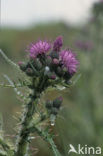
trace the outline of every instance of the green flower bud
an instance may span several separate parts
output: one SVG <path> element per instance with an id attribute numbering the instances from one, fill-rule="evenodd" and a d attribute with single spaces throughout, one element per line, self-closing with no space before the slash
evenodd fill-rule
<path id="1" fill-rule="evenodd" d="M 50 78 L 53 80 L 55 80 L 56 79 L 56 75 L 54 74 L 52 74 Z"/>
<path id="2" fill-rule="evenodd" d="M 34 65 L 37 70 L 40 70 L 42 68 L 42 64 L 39 59 L 35 59 Z"/>
<path id="3" fill-rule="evenodd" d="M 53 60 L 53 64 L 58 65 L 59 63 L 59 59 L 54 58 Z"/>
<path id="4" fill-rule="evenodd" d="M 46 64 L 49 66 L 52 62 L 52 60 L 51 56 L 47 56 L 46 60 Z"/>
<path id="5" fill-rule="evenodd" d="M 55 80 L 56 78 L 56 74 L 54 72 L 50 72 L 50 70 L 47 74 L 47 75 L 50 79 Z"/>
<path id="6" fill-rule="evenodd" d="M 26 74 L 29 76 L 34 76 L 34 72 L 32 68 L 27 68 L 26 70 Z"/>
<path id="7" fill-rule="evenodd" d="M 20 61 L 19 63 L 18 61 L 18 64 L 21 70 L 24 71 L 27 69 L 27 64 L 25 64 L 25 63 Z"/>
<path id="8" fill-rule="evenodd" d="M 53 101 L 53 107 L 57 108 L 58 109 L 59 109 L 63 101 L 63 98 L 61 96 L 59 97 L 54 100 Z"/>
<path id="9" fill-rule="evenodd" d="M 64 73 L 68 71 L 66 67 L 64 67 L 63 70 Z"/>

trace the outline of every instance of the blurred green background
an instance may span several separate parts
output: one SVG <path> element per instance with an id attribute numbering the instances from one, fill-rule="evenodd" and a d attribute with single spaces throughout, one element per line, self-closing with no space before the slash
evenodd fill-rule
<path id="1" fill-rule="evenodd" d="M 2 28 L 0 32 L 0 47 L 7 55 L 10 59 L 17 63 L 19 61 L 25 59 L 26 55 L 25 50 L 28 44 L 39 39 L 47 39 L 53 41 L 57 36 L 62 35 L 64 39 L 64 46 L 69 47 L 75 51 L 80 62 L 79 70 L 78 73 L 81 73 L 81 77 L 73 87 L 65 91 L 59 92 L 64 98 L 63 106 L 56 121 L 56 124 L 53 130 L 56 135 L 55 141 L 57 145 L 63 156 L 68 156 L 69 144 L 73 144 L 76 149 L 78 144 L 90 146 L 95 147 L 99 146 L 103 149 L 103 2 L 102 4 L 102 8 L 100 3 L 94 5 L 93 13 L 93 17 L 88 23 L 81 27 L 76 27 L 68 26 L 62 22 L 60 23 L 39 24 L 34 27 L 31 27 L 27 29 L 18 29 Z M 5 136 L 14 140 L 16 132 L 17 121 L 14 116 L 18 116 L 18 112 L 20 112 L 22 107 L 20 102 L 17 97 L 13 89 L 5 88 L 0 88 L 0 110 L 3 115 L 4 126 L 3 127 L 5 131 Z M 32 149 L 33 155 L 42 156 L 52 156 L 53 154 L 48 145 L 41 139 L 37 137 L 33 142 Z M 7 74 L 14 81 L 18 79 L 19 77 L 18 73 L 9 65 L 5 61 L 0 55 L 0 83 L 4 82 L 7 83 L 4 79 L 3 74 Z M 53 92 L 49 97 L 55 96 L 57 93 Z M 69 155 L 73 156 L 75 155 L 71 154 Z"/>

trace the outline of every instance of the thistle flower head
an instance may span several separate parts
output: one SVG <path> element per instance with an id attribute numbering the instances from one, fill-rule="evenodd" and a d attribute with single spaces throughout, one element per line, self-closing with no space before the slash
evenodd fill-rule
<path id="1" fill-rule="evenodd" d="M 50 50 L 51 46 L 51 44 L 50 43 L 46 41 L 41 41 L 41 40 L 35 43 L 36 44 L 31 44 L 29 47 L 29 56 L 32 58 L 36 58 L 37 56 L 37 55 L 41 54 L 45 54 L 46 53 Z"/>
<path id="2" fill-rule="evenodd" d="M 61 48 L 63 44 L 63 40 L 62 36 L 58 36 L 54 42 L 53 46 L 53 50 L 56 51 L 60 51 Z"/>
<path id="3" fill-rule="evenodd" d="M 67 68 L 68 72 L 72 75 L 72 74 L 76 73 L 77 69 L 77 66 L 79 62 L 78 61 L 76 58 L 76 55 L 70 50 L 64 50 L 62 51 L 61 51 L 59 56 L 61 61 L 62 65 Z"/>
<path id="4" fill-rule="evenodd" d="M 20 61 L 19 60 L 18 64 L 21 70 L 24 71 L 27 69 L 27 66 L 24 62 Z"/>
<path id="5" fill-rule="evenodd" d="M 62 77 L 63 77 L 66 82 L 68 78 L 69 80 L 77 70 L 78 60 L 76 59 L 76 55 L 70 50 L 62 50 L 61 52 L 61 48 L 63 44 L 63 41 L 62 36 L 58 36 L 52 45 L 53 49 L 52 50 L 51 47 L 51 44 L 49 42 L 40 40 L 41 41 L 36 42 L 35 44 L 31 44 L 29 47 L 29 55 L 30 59 L 27 65 L 26 64 L 26 68 L 29 67 L 33 69 L 33 71 L 35 70 L 34 74 L 33 77 L 35 76 L 34 75 L 38 76 L 41 76 L 43 73 L 46 78 L 54 80 L 59 78 Z M 22 66 L 22 63 L 19 63 L 20 69 L 23 65 L 24 68 L 24 63 Z M 23 69 L 21 70 L 25 72 Z M 51 50 L 49 52 L 50 48 Z M 28 73 L 28 71 L 26 71 L 27 73 Z M 29 74 L 30 72 L 29 70 Z M 40 57 L 41 56 L 43 57 Z"/>

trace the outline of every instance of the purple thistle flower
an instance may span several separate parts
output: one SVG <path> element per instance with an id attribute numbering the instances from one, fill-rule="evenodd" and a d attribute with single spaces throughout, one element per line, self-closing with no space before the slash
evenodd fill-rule
<path id="1" fill-rule="evenodd" d="M 43 54 L 44 54 L 50 50 L 51 46 L 51 44 L 46 41 L 41 41 L 41 40 L 35 43 L 36 44 L 31 44 L 29 47 L 29 51 L 30 55 L 28 55 L 32 58 L 36 58 L 38 56 L 36 55 Z"/>
<path id="2" fill-rule="evenodd" d="M 54 42 L 53 46 L 53 50 L 56 51 L 60 51 L 61 48 L 63 44 L 63 40 L 62 36 L 58 36 Z"/>
<path id="3" fill-rule="evenodd" d="M 65 50 L 61 51 L 59 56 L 62 63 L 64 67 L 66 67 L 68 71 L 71 75 L 75 73 L 76 73 L 77 69 L 77 65 L 79 64 L 78 60 L 76 58 L 76 54 L 75 54 L 70 50 Z"/>

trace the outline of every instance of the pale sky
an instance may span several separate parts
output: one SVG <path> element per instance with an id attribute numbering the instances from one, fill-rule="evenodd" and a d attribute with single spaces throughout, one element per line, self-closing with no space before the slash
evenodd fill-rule
<path id="1" fill-rule="evenodd" d="M 34 23 L 34 24 L 40 22 L 57 21 L 61 21 L 61 20 L 67 23 L 67 24 L 70 23 L 75 24 L 81 22 L 81 23 L 86 21 L 90 14 L 90 9 L 92 6 L 92 4 L 97 0 L 1 0 L 1 25 L 4 26 L 16 26 L 23 27 L 28 26 Z"/>

